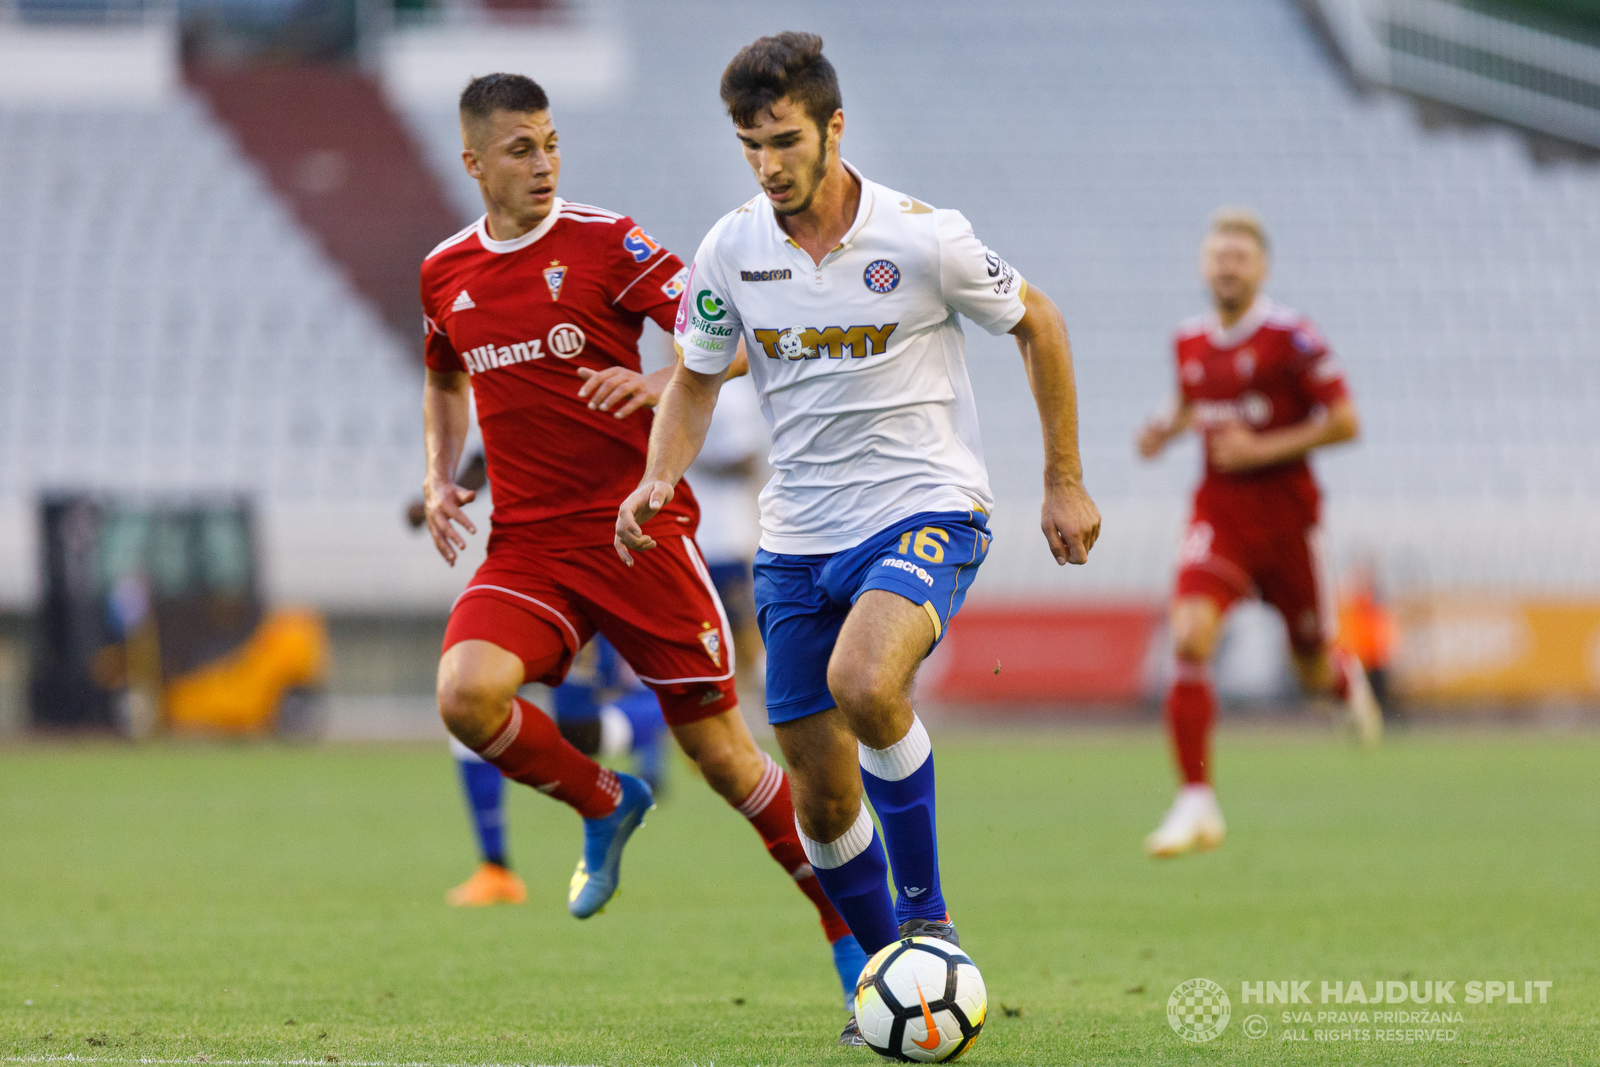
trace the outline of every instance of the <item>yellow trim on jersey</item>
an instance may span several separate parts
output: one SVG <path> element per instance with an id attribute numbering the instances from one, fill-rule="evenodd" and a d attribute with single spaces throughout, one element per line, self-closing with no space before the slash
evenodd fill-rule
<path id="1" fill-rule="evenodd" d="M 1028 285 L 1025 278 L 1019 277 L 1019 300 L 1024 301 L 1025 302 L 1028 290 Z"/>
<path id="2" fill-rule="evenodd" d="M 942 624 L 938 612 L 929 601 L 925 601 L 921 604 L 923 608 L 932 622 L 935 632 L 935 642 L 940 639 L 942 632 Z"/>

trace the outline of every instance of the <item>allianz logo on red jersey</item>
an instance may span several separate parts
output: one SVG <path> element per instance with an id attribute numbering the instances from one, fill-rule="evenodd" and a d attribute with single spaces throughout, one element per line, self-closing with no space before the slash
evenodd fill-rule
<path id="1" fill-rule="evenodd" d="M 480 346 L 463 353 L 462 358 L 469 372 L 475 374 L 500 367 L 545 358 L 548 353 L 562 359 L 570 359 L 580 354 L 586 346 L 586 338 L 579 327 L 570 323 L 562 323 L 553 327 L 543 341 L 536 339 L 500 346 L 492 344 Z"/>

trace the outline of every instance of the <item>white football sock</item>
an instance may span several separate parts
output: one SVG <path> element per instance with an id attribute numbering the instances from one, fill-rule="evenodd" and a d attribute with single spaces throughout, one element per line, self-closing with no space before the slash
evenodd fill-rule
<path id="1" fill-rule="evenodd" d="M 805 834 L 796 819 L 796 828 L 804 851 L 813 868 L 827 870 L 842 866 L 866 850 L 871 843 L 874 835 L 874 825 L 865 805 L 862 805 L 855 823 L 835 841 L 825 843 L 816 841 Z"/>
<path id="2" fill-rule="evenodd" d="M 875 749 L 858 742 L 859 761 L 862 768 L 879 779 L 887 781 L 899 781 L 910 776 L 924 764 L 931 754 L 931 740 L 920 718 L 914 714 L 911 726 L 903 738 L 885 749 Z"/>

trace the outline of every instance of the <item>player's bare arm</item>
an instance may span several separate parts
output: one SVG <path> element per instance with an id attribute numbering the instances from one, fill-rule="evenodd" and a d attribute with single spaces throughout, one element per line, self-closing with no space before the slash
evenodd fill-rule
<path id="1" fill-rule="evenodd" d="M 1359 436 L 1359 419 L 1352 400 L 1344 399 L 1296 424 L 1273 430 L 1258 432 L 1240 422 L 1229 422 L 1209 434 L 1207 445 L 1210 460 L 1220 471 L 1237 472 L 1289 462 L 1303 457 L 1318 448 L 1354 440 Z"/>
<path id="2" fill-rule="evenodd" d="M 641 528 L 673 498 L 675 487 L 703 446 L 720 389 L 729 373 L 705 374 L 689 370 L 680 359 L 662 396 L 651 435 L 645 474 L 636 490 L 625 499 L 619 508 L 614 545 L 620 558 L 631 567 L 630 550 L 647 551 L 657 544 Z"/>
<path id="3" fill-rule="evenodd" d="M 577 374 L 585 381 L 578 394 L 580 399 L 586 399 L 591 410 L 609 411 L 614 404 L 622 404 L 614 414 L 620 420 L 643 408 L 658 406 L 663 392 L 673 376 L 675 367 L 666 367 L 646 375 L 618 365 L 598 372 L 580 367 Z M 735 360 L 728 370 L 727 379 L 736 378 L 748 373 L 749 365 L 741 338 Z"/>
<path id="4" fill-rule="evenodd" d="M 427 464 L 423 488 L 425 522 L 437 549 L 446 562 L 453 566 L 459 551 L 465 549 L 466 543 L 455 523 L 474 535 L 476 527 L 461 508 L 476 498 L 476 492 L 458 485 L 456 477 L 470 421 L 469 376 L 464 372 L 443 373 L 429 370 L 426 375 L 424 390 L 425 443 Z"/>
<path id="5" fill-rule="evenodd" d="M 577 373 L 584 382 L 577 394 L 591 410 L 610 411 L 614 405 L 620 405 L 613 414 L 615 418 L 624 419 L 643 408 L 657 406 L 661 396 L 672 376 L 673 368 L 667 367 L 646 375 L 621 366 L 613 366 L 597 372 L 588 368 L 579 367 Z"/>
<path id="6" fill-rule="evenodd" d="M 1042 291 L 1030 286 L 1024 295 L 1025 313 L 1010 332 L 1015 336 L 1039 412 L 1044 440 L 1044 495 L 1041 519 L 1042 528 L 1057 565 L 1084 563 L 1100 532 L 1101 516 L 1083 484 L 1078 439 L 1077 397 L 1070 347 L 1064 322 L 1057 306 Z"/>
<path id="7" fill-rule="evenodd" d="M 1190 429 L 1191 408 L 1180 392 L 1171 399 L 1165 409 L 1143 425 L 1136 439 L 1136 447 L 1140 456 L 1145 459 L 1151 459 L 1161 454 L 1169 443 Z"/>

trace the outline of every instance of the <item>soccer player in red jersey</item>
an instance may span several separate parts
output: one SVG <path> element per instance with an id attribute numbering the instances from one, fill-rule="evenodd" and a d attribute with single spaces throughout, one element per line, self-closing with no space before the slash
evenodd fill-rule
<path id="1" fill-rule="evenodd" d="M 1346 703 L 1363 743 L 1377 742 L 1382 717 L 1358 661 L 1335 648 L 1336 610 L 1319 526 L 1320 494 L 1306 458 L 1315 449 L 1354 439 L 1359 431 L 1358 415 L 1338 363 L 1310 321 L 1259 292 L 1268 272 L 1268 240 L 1259 220 L 1248 211 L 1226 210 L 1217 215 L 1202 248 L 1201 271 L 1214 299 L 1215 312 L 1182 323 L 1176 337 L 1178 394 L 1168 413 L 1144 426 L 1136 445 L 1144 458 L 1156 457 L 1170 441 L 1191 428 L 1202 436 L 1206 474 L 1195 496 L 1193 515 L 1179 549 L 1177 583 L 1169 614 L 1177 661 L 1166 710 L 1183 785 L 1160 827 L 1146 838 L 1146 851 L 1161 858 L 1218 846 L 1226 830 L 1210 781 L 1209 735 L 1217 709 L 1208 669 L 1227 609 L 1241 597 L 1258 597 L 1280 611 L 1287 625 L 1295 667 L 1307 692 L 1334 695 Z"/>
<path id="2" fill-rule="evenodd" d="M 553 721 L 515 695 L 526 681 L 559 685 L 576 651 L 600 631 L 657 695 L 676 738 L 711 786 L 752 822 L 771 853 L 818 908 L 845 985 L 852 988 L 865 956 L 819 886 L 798 839 L 787 777 L 753 741 L 736 704 L 732 634 L 693 536 L 700 516 L 692 492 L 682 494 L 648 526 L 665 550 L 629 570 L 611 549 L 617 505 L 643 474 L 654 401 L 671 370 L 643 377 L 637 345 L 645 317 L 671 330 L 686 273 L 683 263 L 626 216 L 557 198 L 560 157 L 547 97 L 537 84 L 520 75 L 496 74 L 473 80 L 460 100 L 466 170 L 480 183 L 486 216 L 436 247 L 421 267 L 421 295 L 426 317 L 426 523 L 439 552 L 452 565 L 474 526 L 461 509 L 475 494 L 454 482 L 468 426 L 468 389 L 475 396 L 494 500 L 488 556 L 452 608 L 437 679 L 441 714 L 453 735 L 505 774 L 575 808 L 585 820 L 585 844 L 569 897 L 569 910 L 581 919 L 598 912 L 615 891 L 623 846 L 653 802 L 646 782 L 603 769 L 561 737 Z"/>

